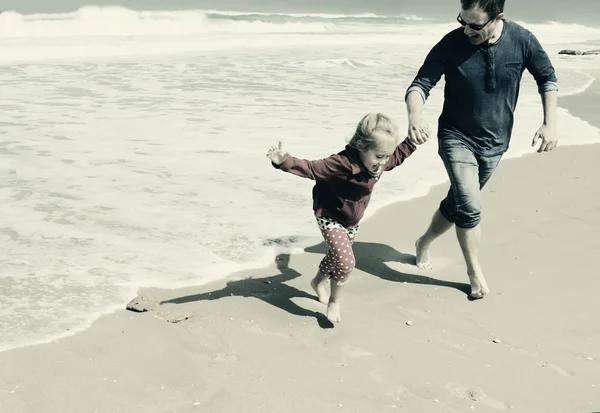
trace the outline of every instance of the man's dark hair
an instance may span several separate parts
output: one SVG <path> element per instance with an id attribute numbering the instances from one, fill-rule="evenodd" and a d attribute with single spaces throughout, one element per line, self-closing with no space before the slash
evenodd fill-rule
<path id="1" fill-rule="evenodd" d="M 487 13 L 490 19 L 494 18 L 504 11 L 505 0 L 461 0 L 461 3 L 463 10 L 469 10 L 474 7 L 477 6 L 485 12 Z"/>

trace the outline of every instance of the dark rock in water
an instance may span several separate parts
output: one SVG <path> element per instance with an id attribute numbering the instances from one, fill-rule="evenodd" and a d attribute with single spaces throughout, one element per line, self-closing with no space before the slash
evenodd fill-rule
<path id="1" fill-rule="evenodd" d="M 583 52 L 575 50 L 568 49 L 564 49 L 559 52 L 559 54 L 574 55 L 579 55 L 583 54 Z"/>
<path id="2" fill-rule="evenodd" d="M 153 310 L 157 305 L 157 301 L 152 297 L 146 294 L 141 294 L 129 302 L 126 307 L 129 310 L 139 312 L 144 312 Z"/>
<path id="3" fill-rule="evenodd" d="M 587 51 L 574 50 L 570 49 L 564 49 L 559 52 L 559 54 L 574 55 L 600 55 L 600 49 L 591 50 Z"/>

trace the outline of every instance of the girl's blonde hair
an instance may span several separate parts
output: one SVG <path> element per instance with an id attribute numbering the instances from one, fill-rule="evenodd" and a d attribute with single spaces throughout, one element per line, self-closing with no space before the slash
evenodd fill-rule
<path id="1" fill-rule="evenodd" d="M 398 142 L 399 140 L 399 136 L 397 127 L 393 121 L 386 115 L 379 113 L 371 113 L 364 116 L 358 124 L 355 132 L 348 144 L 352 147 L 362 152 L 370 150 L 377 146 L 378 139 L 381 133 L 384 133 L 393 138 Z"/>

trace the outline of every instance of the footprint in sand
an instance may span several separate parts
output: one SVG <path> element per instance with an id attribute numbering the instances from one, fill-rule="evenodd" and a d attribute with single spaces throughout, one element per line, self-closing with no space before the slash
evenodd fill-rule
<path id="1" fill-rule="evenodd" d="M 455 383 L 449 383 L 444 387 L 457 397 L 466 399 L 475 402 L 481 403 L 489 407 L 499 410 L 504 410 L 508 409 L 508 404 L 499 401 L 494 399 L 489 398 L 482 389 L 475 387 L 470 387 L 462 385 Z"/>
<path id="2" fill-rule="evenodd" d="M 536 364 L 554 371 L 561 375 L 565 377 L 573 377 L 574 375 L 573 373 L 569 372 L 558 366 L 547 361 L 536 361 Z M 517 356 L 526 356 L 535 359 L 539 356 L 537 354 L 515 346 L 510 347 L 510 354 Z"/>
<path id="3" fill-rule="evenodd" d="M 375 354 L 363 348 L 347 345 L 340 350 L 344 357 L 342 358 L 344 361 L 348 361 L 348 364 L 352 364 L 352 360 L 360 359 L 368 357 L 369 369 L 368 376 L 373 380 L 377 382 L 384 383 L 386 382 L 383 376 L 382 368 L 377 357 L 373 358 L 371 357 Z"/>
<path id="4" fill-rule="evenodd" d="M 371 356 L 374 354 L 373 353 L 365 349 L 360 348 L 352 346 L 344 346 L 346 347 L 342 348 L 342 352 L 347 356 L 351 358 L 355 358 L 367 356 Z"/>
<path id="5" fill-rule="evenodd" d="M 565 370 L 558 366 L 546 361 L 543 361 L 539 364 L 543 367 L 553 370 L 562 375 L 566 377 L 573 377 L 573 374 Z"/>
<path id="6" fill-rule="evenodd" d="M 252 334 L 263 335 L 285 339 L 289 339 L 291 337 L 287 334 L 281 332 L 268 330 L 260 325 L 253 321 L 249 321 L 244 323 L 245 330 Z"/>
<path id="7" fill-rule="evenodd" d="M 402 400 L 406 401 L 408 398 L 419 399 L 420 397 L 415 394 L 407 387 L 403 385 L 395 383 L 388 378 L 380 368 L 376 368 L 368 373 L 368 377 L 374 382 L 379 383 L 378 387 L 380 392 L 384 392 L 384 394 L 396 402 L 402 402 Z"/>
<path id="8" fill-rule="evenodd" d="M 213 360 L 217 362 L 235 362 L 238 360 L 238 356 L 234 354 L 231 354 L 223 352 L 218 352 L 213 356 Z"/>

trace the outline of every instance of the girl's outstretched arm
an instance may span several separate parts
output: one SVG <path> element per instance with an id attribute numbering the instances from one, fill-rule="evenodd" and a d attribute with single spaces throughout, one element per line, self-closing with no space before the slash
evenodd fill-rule
<path id="1" fill-rule="evenodd" d="M 283 151 L 281 141 L 278 146 L 272 146 L 266 156 L 271 160 L 274 167 L 301 177 L 316 180 L 323 180 L 333 175 L 344 174 L 351 170 L 351 166 L 347 159 L 343 158 L 338 155 L 332 155 L 328 158 L 317 160 L 308 160 L 296 158 Z"/>
<path id="2" fill-rule="evenodd" d="M 286 159 L 289 155 L 288 153 L 283 151 L 282 144 L 280 140 L 278 146 L 272 146 L 268 151 L 267 155 L 266 155 L 271 161 L 274 165 L 281 165 Z"/>
<path id="3" fill-rule="evenodd" d="M 397 146 L 393 154 L 387 162 L 384 169 L 387 171 L 390 170 L 403 163 L 405 159 L 411 155 L 416 149 L 415 144 L 409 139 L 411 138 L 407 138 Z"/>

